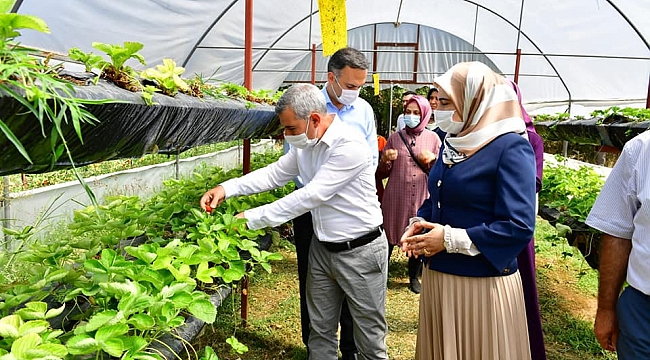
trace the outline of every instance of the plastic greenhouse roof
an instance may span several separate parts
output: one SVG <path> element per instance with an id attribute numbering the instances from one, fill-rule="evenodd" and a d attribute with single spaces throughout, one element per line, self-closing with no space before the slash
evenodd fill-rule
<path id="1" fill-rule="evenodd" d="M 650 71 L 650 0 L 347 0 L 348 45 L 365 51 L 370 63 L 370 73 L 379 71 L 381 80 L 397 83 L 430 84 L 434 77 L 461 60 L 481 60 L 512 79 L 515 68 L 517 47 L 522 51 L 519 82 L 525 101 L 529 104 L 554 105 L 571 103 L 587 106 L 632 103 L 643 107 L 649 91 Z M 20 13 L 36 15 L 44 19 L 51 29 L 51 35 L 25 31 L 20 39 L 24 45 L 65 53 L 73 46 L 91 52 L 91 42 L 118 43 L 138 40 L 146 45 L 141 52 L 152 67 L 167 57 L 186 67 L 186 76 L 196 73 L 235 83 L 243 83 L 244 55 L 245 0 L 195 0 L 191 1 L 153 0 L 144 1 L 18 0 L 15 9 Z M 273 89 L 292 81 L 310 81 L 312 43 L 321 48 L 321 31 L 317 0 L 255 0 L 253 13 L 253 88 Z M 317 81 L 325 81 L 326 61 L 319 50 L 317 54 Z"/>

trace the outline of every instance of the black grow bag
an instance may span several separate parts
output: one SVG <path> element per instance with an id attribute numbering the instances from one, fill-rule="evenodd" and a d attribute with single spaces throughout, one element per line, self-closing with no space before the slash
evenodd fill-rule
<path id="1" fill-rule="evenodd" d="M 599 131 L 596 127 L 597 119 L 576 120 L 568 120 L 556 122 L 554 131 L 556 136 L 561 140 L 565 140 L 573 144 L 592 145 L 602 145 L 602 139 Z"/>
<path id="2" fill-rule="evenodd" d="M 120 102 L 98 105 L 85 106 L 99 120 L 98 124 L 83 124 L 81 128 L 84 144 L 79 139 L 71 123 L 64 125 L 63 132 L 76 165 L 80 166 L 111 159 L 137 157 L 154 152 L 177 153 L 200 145 L 242 139 L 262 138 L 279 134 L 280 126 L 273 107 L 265 104 L 255 104 L 250 108 L 242 101 L 228 99 L 224 100 L 201 99 L 188 96 L 180 93 L 173 97 L 154 93 L 153 101 L 159 105 L 147 106 L 143 101 L 140 93 L 129 92 L 101 79 L 96 86 L 75 86 L 76 97 L 87 99 L 114 99 Z M 8 95 L 0 93 L 0 117 L 22 143 L 34 163 L 30 164 L 5 136 L 0 137 L 0 175 L 19 173 L 38 173 L 71 167 L 70 162 L 64 153 L 52 166 L 52 153 L 49 135 L 53 126 L 46 121 L 44 131 L 40 127 L 39 121 L 17 101 Z M 43 137 L 43 132 L 49 137 Z"/>
<path id="3" fill-rule="evenodd" d="M 554 226 L 558 223 L 571 227 L 571 232 L 565 235 L 569 245 L 578 248 L 589 265 L 594 269 L 598 269 L 599 267 L 601 240 L 601 234 L 595 231 L 585 224 L 569 216 L 563 214 L 557 210 L 546 206 L 542 206 L 539 211 L 540 216 Z"/>

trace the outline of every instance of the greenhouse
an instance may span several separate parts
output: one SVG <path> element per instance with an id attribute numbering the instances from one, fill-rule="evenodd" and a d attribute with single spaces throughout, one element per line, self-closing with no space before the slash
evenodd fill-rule
<path id="1" fill-rule="evenodd" d="M 542 348 L 524 346 L 533 359 L 615 359 L 616 355 L 594 336 L 602 234 L 588 217 L 608 176 L 621 176 L 611 168 L 650 132 L 650 2 L 634 0 L 465 0 L 155 1 L 126 2 L 0 0 L 2 52 L 0 91 L 0 175 L 4 178 L 0 196 L 3 243 L 0 259 L 0 353 L 2 359 L 319 359 L 326 354 L 308 350 L 304 324 L 306 308 L 299 244 L 298 218 L 258 229 L 240 217 L 296 196 L 303 184 L 293 182 L 255 195 L 229 197 L 214 209 L 202 199 L 221 184 L 232 190 L 241 176 L 278 161 L 292 141 L 286 115 L 274 105 L 297 84 L 316 84 L 333 105 L 345 97 L 326 87 L 341 76 L 340 70 L 327 71 L 334 52 L 344 47 L 357 49 L 367 62 L 364 85 L 354 86 L 373 112 L 372 137 L 385 137 L 393 147 L 392 134 L 413 134 L 395 127 L 411 104 L 439 115 L 433 104 L 401 99 L 411 91 L 428 99 L 432 85 L 456 63 L 479 62 L 519 87 L 521 107 L 532 117 L 531 126 L 544 142 L 544 171 L 536 217 L 531 216 L 535 244 L 526 239 L 531 251 Z M 423 351 L 421 327 L 427 283 L 423 275 L 412 275 L 410 253 L 389 249 L 382 286 L 385 293 L 385 351 L 390 359 L 439 358 Z M 358 334 L 342 326 L 336 359 L 373 358 Z M 442 151 L 453 143 L 440 140 L 429 166 L 416 173 L 427 181 L 447 166 Z M 343 251 L 361 249 L 382 239 L 390 226 L 378 201 L 372 200 L 385 219 L 373 240 L 354 235 Z M 374 182 L 389 191 L 386 153 L 380 150 Z M 410 146 L 402 136 L 410 166 L 420 166 L 413 137 Z M 349 353 L 342 340 L 347 336 L 357 341 L 355 350 Z M 314 223 L 314 240 L 328 233 Z M 444 229 L 443 253 L 452 237 Z M 491 277 L 507 275 L 507 263 Z M 331 196 L 347 197 L 352 187 Z M 350 158 L 366 153 L 346 152 Z"/>

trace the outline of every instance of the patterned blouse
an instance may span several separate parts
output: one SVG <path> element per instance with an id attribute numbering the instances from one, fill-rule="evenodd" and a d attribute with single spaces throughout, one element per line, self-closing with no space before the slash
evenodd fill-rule
<path id="1" fill-rule="evenodd" d="M 383 150 L 393 149 L 397 150 L 398 155 L 396 160 L 385 163 L 380 162 L 377 170 L 378 178 L 389 178 L 381 202 L 384 225 L 389 244 L 397 245 L 408 223 L 409 218 L 416 216 L 417 210 L 428 196 L 427 189 L 427 176 L 410 155 L 406 145 L 400 136 L 399 132 L 394 132 L 389 138 Z M 400 131 L 407 143 L 412 144 L 413 154 L 417 157 L 425 148 L 438 155 L 441 145 L 441 141 L 437 135 L 428 129 L 424 129 L 419 135 L 410 135 L 404 129 Z M 423 166 L 429 171 L 434 162 Z"/>

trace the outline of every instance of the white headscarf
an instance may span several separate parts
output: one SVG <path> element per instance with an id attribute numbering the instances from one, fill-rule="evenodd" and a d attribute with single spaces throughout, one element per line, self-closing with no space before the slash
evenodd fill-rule
<path id="1" fill-rule="evenodd" d="M 464 161 L 500 135 L 512 132 L 520 134 L 527 139 L 526 126 L 523 119 L 517 96 L 509 81 L 480 62 L 464 62 L 455 65 L 444 74 L 434 80 L 434 84 L 446 92 L 455 106 L 455 110 L 460 114 L 464 125 L 462 130 L 455 136 L 447 135 L 444 140 L 445 144 L 442 161 L 446 164 L 454 164 Z"/>

